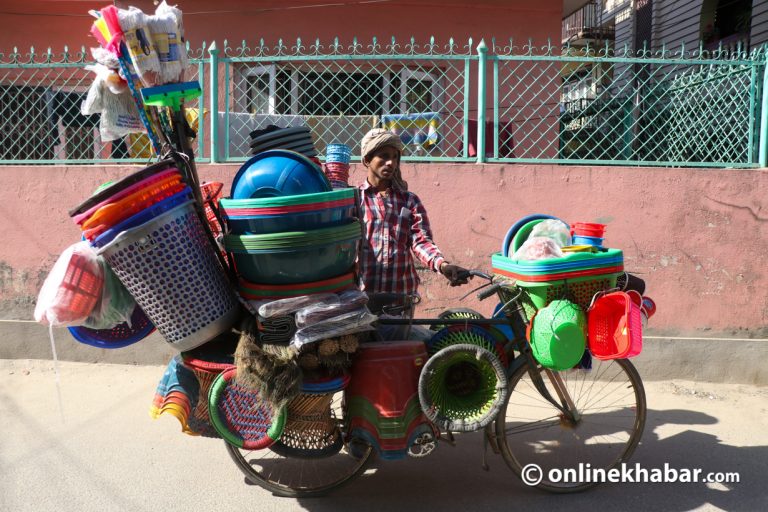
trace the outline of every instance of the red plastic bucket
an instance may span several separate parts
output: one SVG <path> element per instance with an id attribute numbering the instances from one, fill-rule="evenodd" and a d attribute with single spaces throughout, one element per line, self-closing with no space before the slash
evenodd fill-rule
<path id="1" fill-rule="evenodd" d="M 606 225 L 602 224 L 592 223 L 575 223 L 571 225 L 572 231 L 572 235 L 577 235 L 598 238 L 603 238 L 604 233 L 605 231 Z"/>

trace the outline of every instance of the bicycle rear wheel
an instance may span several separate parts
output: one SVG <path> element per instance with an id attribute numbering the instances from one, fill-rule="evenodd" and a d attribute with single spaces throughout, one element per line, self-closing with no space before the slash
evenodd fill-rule
<path id="1" fill-rule="evenodd" d="M 640 377 L 635 368 L 628 360 L 595 361 L 592 370 L 575 369 L 557 372 L 578 412 L 579 418 L 574 422 L 566 419 L 562 413 L 541 395 L 532 382 L 527 365 L 519 366 L 510 377 L 508 400 L 502 407 L 496 420 L 496 433 L 503 458 L 509 467 L 528 484 L 550 492 L 565 493 L 582 491 L 597 484 L 591 476 L 594 470 L 608 470 L 629 459 L 641 438 L 646 418 L 646 405 L 644 389 Z M 546 373 L 540 366 L 541 376 L 550 394 L 558 401 L 558 395 Z M 530 464 L 536 464 L 541 472 L 532 467 L 523 471 Z M 535 484 L 538 475 L 542 480 Z M 580 463 L 583 471 L 579 473 Z"/>
<path id="2" fill-rule="evenodd" d="M 356 440 L 350 445 L 349 440 L 344 439 L 344 444 L 338 452 L 323 456 L 303 457 L 298 454 L 291 456 L 282 449 L 245 450 L 236 447 L 227 443 L 228 452 L 248 480 L 280 496 L 289 497 L 304 497 L 321 496 L 349 482 L 364 471 L 373 453 L 372 446 Z M 344 432 L 342 403 L 344 391 L 339 391 L 333 397 L 331 404 L 332 415 L 339 429 Z"/>

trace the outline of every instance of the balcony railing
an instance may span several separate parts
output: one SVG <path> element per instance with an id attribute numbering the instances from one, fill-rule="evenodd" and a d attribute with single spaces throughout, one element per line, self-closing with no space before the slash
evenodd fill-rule
<path id="1" fill-rule="evenodd" d="M 580 40 L 598 40 L 611 39 L 614 35 L 614 31 L 613 27 L 602 27 L 602 9 L 597 1 L 593 1 L 583 7 L 563 20 L 562 27 L 562 43 L 572 42 Z"/>

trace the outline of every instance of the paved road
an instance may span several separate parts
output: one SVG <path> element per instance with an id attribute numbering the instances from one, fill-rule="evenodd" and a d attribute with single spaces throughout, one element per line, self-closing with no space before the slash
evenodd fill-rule
<path id="1" fill-rule="evenodd" d="M 219 441 L 182 435 L 175 419 L 165 416 L 154 422 L 148 415 L 149 403 L 164 367 L 61 363 L 60 387 L 63 412 L 59 409 L 52 361 L 0 360 L 0 510 L 5 511 L 202 511 L 217 510 L 282 511 L 305 510 L 320 512 L 397 510 L 486 511 L 535 510 L 560 511 L 648 510 L 679 511 L 695 510 L 768 511 L 768 487 L 765 482 L 768 457 L 768 388 L 678 381 L 646 382 L 649 412 L 645 435 L 633 459 L 647 468 L 662 468 L 665 462 L 675 467 L 740 473 L 740 483 L 726 484 L 609 483 L 581 494 L 558 496 L 527 488 L 506 467 L 500 457 L 490 456 L 490 472 L 481 469 L 481 437 L 467 435 L 457 447 L 442 445 L 428 459 L 376 463 L 369 473 L 326 498 L 297 500 L 275 497 L 258 487 L 247 484 Z"/>

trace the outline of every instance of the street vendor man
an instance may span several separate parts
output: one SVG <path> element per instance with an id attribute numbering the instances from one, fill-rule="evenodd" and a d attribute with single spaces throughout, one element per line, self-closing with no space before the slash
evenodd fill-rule
<path id="1" fill-rule="evenodd" d="M 371 294 L 382 293 L 415 296 L 417 292 L 420 280 L 416 270 L 414 257 L 431 270 L 444 276 L 452 286 L 467 284 L 469 276 L 466 269 L 448 262 L 434 242 L 426 209 L 417 195 L 410 191 L 401 174 L 400 163 L 403 145 L 398 135 L 383 129 L 374 129 L 365 134 L 361 142 L 362 163 L 367 172 L 366 180 L 360 185 L 360 200 L 365 232 L 358 258 L 358 269 L 361 280 L 361 289 Z"/>

